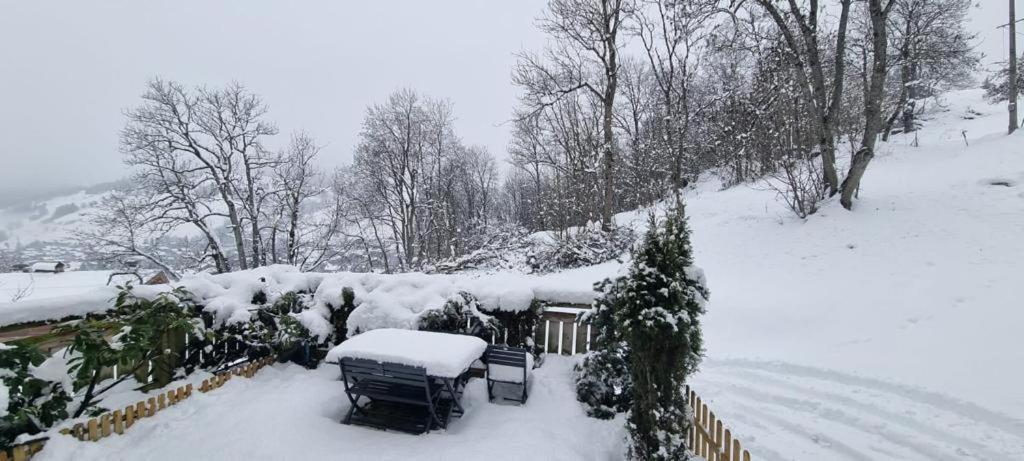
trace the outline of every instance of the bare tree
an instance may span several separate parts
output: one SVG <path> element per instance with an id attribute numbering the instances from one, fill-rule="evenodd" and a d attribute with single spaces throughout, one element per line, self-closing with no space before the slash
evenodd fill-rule
<path id="1" fill-rule="evenodd" d="M 523 103 L 535 113 L 550 107 L 567 95 L 581 90 L 590 92 L 601 105 L 601 127 L 602 131 L 601 154 L 603 199 L 601 221 L 605 229 L 610 228 L 615 198 L 615 149 L 613 123 L 619 73 L 619 52 L 623 44 L 620 34 L 624 20 L 633 12 L 632 0 L 549 0 L 546 14 L 539 20 L 539 28 L 556 40 L 556 46 L 548 50 L 546 62 L 534 55 L 522 53 L 513 76 L 514 83 L 524 88 Z"/>
<path id="2" fill-rule="evenodd" d="M 796 0 L 788 0 L 788 9 L 778 6 L 776 0 L 755 0 L 772 18 L 790 50 L 790 58 L 810 107 L 816 116 L 813 121 L 818 134 L 818 147 L 822 156 L 823 177 L 830 196 L 839 191 L 839 181 L 836 169 L 836 120 L 840 110 L 845 74 L 845 53 L 851 4 L 852 0 L 839 0 L 840 10 L 834 45 L 830 90 L 826 76 L 826 64 L 822 57 L 822 41 L 826 38 L 821 15 L 822 9 L 818 0 L 810 0 L 805 8 Z"/>
<path id="3" fill-rule="evenodd" d="M 971 0 L 897 0 L 889 17 L 890 54 L 889 59 L 889 68 L 898 69 L 898 78 L 893 80 L 896 86 L 889 116 L 883 134 L 883 140 L 887 140 L 895 124 L 899 119 L 904 134 L 917 130 L 917 115 L 923 108 L 923 100 L 955 85 L 969 80 L 979 61 L 979 54 L 974 52 L 970 42 L 977 36 L 965 30 L 964 24 L 972 4 Z"/>
<path id="4" fill-rule="evenodd" d="M 847 175 L 842 184 L 841 205 L 847 209 L 852 209 L 852 200 L 860 185 L 861 180 L 868 165 L 874 156 L 876 143 L 883 124 L 882 107 L 886 77 L 888 73 L 888 15 L 897 0 L 868 0 L 868 11 L 871 27 L 872 63 L 868 86 L 865 93 L 864 110 L 864 130 L 860 148 L 854 153 Z"/>
<path id="5" fill-rule="evenodd" d="M 267 109 L 258 96 L 249 93 L 237 83 L 220 90 L 201 89 L 190 91 L 180 84 L 157 79 L 149 82 L 142 105 L 125 113 L 129 121 L 122 133 L 122 147 L 128 164 L 137 167 L 144 183 L 160 194 L 167 207 L 180 211 L 178 218 L 196 225 L 207 236 L 219 271 L 230 270 L 230 264 L 208 220 L 217 216 L 225 218 L 233 238 L 238 265 L 242 270 L 251 265 L 246 254 L 254 254 L 252 264 L 260 264 L 259 205 L 262 201 L 259 171 L 272 165 L 266 158 L 262 143 L 265 137 L 276 133 L 276 128 L 263 120 Z M 209 197 L 196 198 L 195 189 L 217 198 L 218 207 L 208 203 Z M 250 228 L 250 248 L 247 252 L 243 226 L 246 217 Z"/>
<path id="6" fill-rule="evenodd" d="M 683 2 L 671 0 L 643 0 L 635 12 L 636 24 L 634 32 L 641 40 L 660 99 L 657 107 L 664 122 L 663 141 L 671 159 L 671 182 L 676 189 L 683 187 L 683 170 L 686 151 L 685 145 L 690 123 L 691 89 L 696 68 L 701 64 L 702 46 L 710 30 L 715 26 L 712 16 L 729 11 L 719 7 L 719 0 L 694 0 Z"/>
<path id="7" fill-rule="evenodd" d="M 120 262 L 132 258 L 141 258 L 164 271 L 170 277 L 176 279 L 180 276 L 169 263 L 158 253 L 163 238 L 174 226 L 172 221 L 161 218 L 158 202 L 151 202 L 137 191 L 116 191 L 103 198 L 96 210 L 88 216 L 89 225 L 78 230 L 74 237 L 79 244 L 93 255 L 109 262 Z"/>
<path id="8" fill-rule="evenodd" d="M 299 250 L 303 243 L 302 218 L 304 210 L 311 200 L 322 195 L 326 190 L 323 184 L 322 176 L 314 163 L 320 149 L 308 134 L 300 132 L 292 135 L 289 146 L 280 156 L 280 163 L 273 173 L 272 183 L 274 191 L 274 206 L 280 218 L 271 225 L 270 245 L 274 248 L 269 252 L 274 262 L 279 262 L 277 244 L 279 230 L 284 232 L 283 258 L 279 261 L 294 265 L 299 263 Z"/>

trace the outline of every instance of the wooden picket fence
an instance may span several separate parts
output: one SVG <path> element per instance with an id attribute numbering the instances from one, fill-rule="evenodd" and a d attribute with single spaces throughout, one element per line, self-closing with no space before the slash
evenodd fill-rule
<path id="1" fill-rule="evenodd" d="M 32 440 L 13 447 L 8 450 L 0 450 L 0 461 L 26 461 L 32 457 L 35 454 L 42 450 L 45 443 L 48 438 L 44 437 L 39 439 Z"/>
<path id="2" fill-rule="evenodd" d="M 59 433 L 74 437 L 82 441 L 97 441 L 115 434 L 121 435 L 141 419 L 153 416 L 160 411 L 188 399 L 193 394 L 193 384 L 187 384 L 174 389 L 168 390 L 155 396 L 120 409 L 108 412 L 68 428 L 61 429 Z M 262 368 L 273 363 L 276 359 L 272 356 L 263 358 L 215 375 L 203 380 L 198 390 L 204 393 L 212 391 L 221 387 L 234 376 L 251 378 Z M 6 450 L 0 450 L 0 461 L 26 461 L 43 449 L 47 438 L 41 438 L 18 445 Z"/>
<path id="3" fill-rule="evenodd" d="M 588 325 L 577 322 L 577 314 L 584 312 L 587 308 L 554 306 L 546 308 L 541 317 L 535 336 L 544 353 L 553 353 L 563 355 L 569 355 L 582 354 L 590 351 L 593 340 L 597 333 Z"/>
<path id="4" fill-rule="evenodd" d="M 709 461 L 751 461 L 750 451 L 743 449 L 739 440 L 733 437 L 730 429 L 726 428 L 721 420 L 716 418 L 714 413 L 689 386 L 686 386 L 687 399 L 694 416 L 687 438 L 688 445 L 694 453 Z"/>
<path id="5" fill-rule="evenodd" d="M 192 396 L 193 384 L 187 384 L 174 389 L 168 390 L 148 399 L 115 411 L 106 413 L 82 423 L 77 423 L 73 427 L 62 429 L 60 433 L 72 436 L 82 441 L 96 441 L 114 434 L 122 434 L 140 419 L 154 416 L 157 412 L 174 405 Z M 221 387 L 234 376 L 253 377 L 261 368 L 274 362 L 274 357 L 266 357 L 203 380 L 199 388 L 200 392 L 206 393 Z"/>

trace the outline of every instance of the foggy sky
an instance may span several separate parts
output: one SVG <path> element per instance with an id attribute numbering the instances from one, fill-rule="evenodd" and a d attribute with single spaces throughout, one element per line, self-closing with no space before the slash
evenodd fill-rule
<path id="1" fill-rule="evenodd" d="M 382 1 L 132 1 L 88 1 L 0 0 L 0 189 L 85 185 L 122 178 L 128 174 L 118 151 L 118 131 L 124 126 L 123 110 L 137 105 L 147 79 L 158 76 L 192 85 L 220 86 L 235 79 L 263 97 L 270 107 L 269 119 L 277 124 L 283 135 L 275 143 L 285 143 L 288 133 L 302 128 L 323 144 L 322 163 L 329 168 L 350 160 L 366 108 L 401 87 L 412 87 L 428 95 L 450 99 L 455 104 L 456 130 L 466 144 L 481 144 L 503 159 L 510 127 L 501 124 L 509 118 L 517 93 L 509 79 L 515 51 L 541 48 L 545 39 L 533 24 L 546 0 Z M 971 28 L 981 32 L 979 48 L 990 56 L 986 62 L 1005 58 L 1006 37 L 994 27 L 1006 21 L 1006 0 L 980 0 L 981 9 L 973 12 Z"/>

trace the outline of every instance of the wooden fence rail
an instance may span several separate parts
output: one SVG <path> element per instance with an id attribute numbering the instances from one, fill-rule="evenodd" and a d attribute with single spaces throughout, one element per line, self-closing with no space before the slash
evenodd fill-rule
<path id="1" fill-rule="evenodd" d="M 693 418 L 690 430 L 687 436 L 688 445 L 694 453 L 704 458 L 708 461 L 750 461 L 751 457 L 749 451 L 743 449 L 739 440 L 733 437 L 731 430 L 724 425 L 694 391 L 687 386 L 686 390 L 688 402 L 693 414 Z"/>

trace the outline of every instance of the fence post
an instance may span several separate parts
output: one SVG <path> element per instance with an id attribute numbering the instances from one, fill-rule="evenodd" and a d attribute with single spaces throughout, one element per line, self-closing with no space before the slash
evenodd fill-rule
<path id="1" fill-rule="evenodd" d="M 97 419 L 93 418 L 93 419 L 88 420 L 87 424 L 89 440 L 92 441 L 98 441 L 100 437 L 99 436 L 99 431 Z"/>
<path id="2" fill-rule="evenodd" d="M 100 430 L 101 438 L 109 437 L 111 433 L 111 428 L 110 413 L 104 413 L 100 418 L 99 422 L 100 424 Z"/>
<path id="3" fill-rule="evenodd" d="M 112 415 L 113 421 L 113 431 L 119 435 L 123 434 L 124 423 L 123 418 L 122 412 L 120 409 L 113 411 Z"/>

